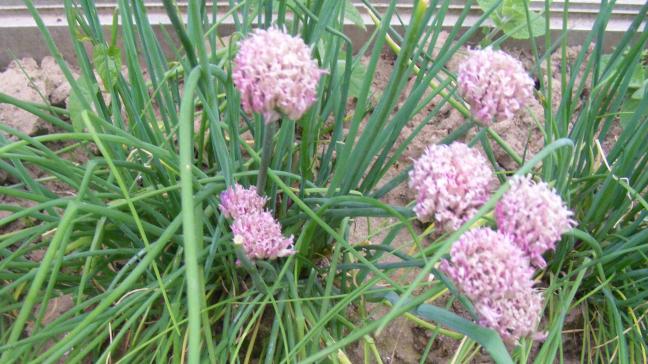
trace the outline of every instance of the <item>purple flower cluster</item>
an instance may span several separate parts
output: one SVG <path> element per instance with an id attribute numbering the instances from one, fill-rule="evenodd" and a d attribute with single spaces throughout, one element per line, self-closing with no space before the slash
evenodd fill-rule
<path id="1" fill-rule="evenodd" d="M 441 261 L 440 270 L 454 281 L 460 291 L 472 301 L 479 316 L 480 325 L 494 329 L 508 342 L 515 343 L 522 337 L 532 336 L 536 332 L 543 306 L 541 293 L 533 287 L 533 271 L 525 254 L 516 246 L 508 235 L 486 228 L 478 228 L 466 232 L 452 247 L 450 260 Z"/>
<path id="2" fill-rule="evenodd" d="M 243 215 L 263 210 L 264 206 L 267 201 L 267 198 L 260 196 L 257 192 L 254 186 L 246 188 L 238 184 L 235 184 L 220 194 L 220 210 L 225 217 L 236 219 Z"/>
<path id="3" fill-rule="evenodd" d="M 266 123 L 278 120 L 283 113 L 292 119 L 299 119 L 316 99 L 317 85 L 321 76 L 324 72 L 311 57 L 311 49 L 298 37 L 294 37 L 275 28 L 265 30 L 257 29 L 246 39 L 240 42 L 240 48 L 234 62 L 232 74 L 233 82 L 240 92 L 243 109 L 248 113 L 256 112 L 262 114 Z"/>
<path id="4" fill-rule="evenodd" d="M 536 340 L 541 340 L 545 338 L 546 334 L 537 331 L 544 305 L 542 293 L 536 289 L 530 289 L 511 291 L 509 296 L 503 299 L 479 302 L 475 305 L 476 309 L 480 314 L 479 324 L 485 327 L 491 328 L 497 331 L 505 341 L 513 344 L 517 344 L 519 338 L 526 337 Z"/>
<path id="5" fill-rule="evenodd" d="M 233 221 L 232 228 L 235 244 L 241 244 L 248 257 L 253 260 L 258 259 L 275 259 L 279 257 L 283 257 L 296 253 L 293 249 L 293 237 L 283 237 L 280 225 L 268 211 L 258 211 L 251 213 L 242 215 Z"/>
<path id="6" fill-rule="evenodd" d="M 532 263 L 541 268 L 546 265 L 542 255 L 545 251 L 554 249 L 556 241 L 560 240 L 562 234 L 574 226 L 576 222 L 571 219 L 572 213 L 565 205 L 560 196 L 544 182 L 536 183 L 528 176 L 524 177 L 514 176 L 510 181 L 510 188 L 499 201 L 495 209 L 495 217 L 499 230 L 512 236 L 514 243 L 530 257 Z"/>
<path id="7" fill-rule="evenodd" d="M 534 82 L 526 72 L 521 62 L 504 52 L 494 50 L 490 47 L 482 50 L 471 50 L 468 58 L 458 66 L 458 85 L 460 93 L 469 104 L 476 119 L 485 124 L 490 124 L 493 120 L 498 121 L 511 119 L 515 113 L 531 100 L 534 86 Z"/>
<path id="8" fill-rule="evenodd" d="M 534 288 L 532 263 L 536 266 L 542 267 L 546 265 L 542 255 L 546 250 L 554 248 L 561 235 L 575 224 L 571 217 L 572 213 L 567 209 L 562 200 L 546 183 L 535 183 L 528 177 L 515 176 L 510 180 L 511 187 L 497 204 L 495 210 L 495 217 L 499 231 L 483 228 L 473 229 L 461 236 L 458 242 L 452 246 L 450 260 L 441 261 L 440 269 L 454 281 L 460 291 L 472 301 L 479 316 L 479 324 L 496 330 L 504 340 L 515 344 L 522 337 L 540 338 L 536 331 L 543 308 L 542 294 Z"/>
<path id="9" fill-rule="evenodd" d="M 233 218 L 234 220 L 231 226 L 235 243 L 240 244 L 248 257 L 253 260 L 258 259 L 274 259 L 294 254 L 293 243 L 293 236 L 287 237 L 282 235 L 281 226 L 278 221 L 274 219 L 271 213 L 263 209 L 268 198 L 257 195 L 256 187 L 245 188 L 238 184 L 236 184 L 220 194 L 220 209 L 224 216 Z"/>
<path id="10" fill-rule="evenodd" d="M 525 289 L 532 286 L 531 278 L 533 271 L 529 264 L 528 259 L 521 250 L 517 248 L 508 236 L 487 228 L 477 228 L 468 231 L 454 244 L 451 250 L 451 265 L 446 261 L 442 262 L 441 269 L 456 282 L 461 282 L 461 290 L 469 298 L 474 301 L 480 301 L 482 297 L 500 298 L 506 296 L 509 290 Z"/>
<path id="11" fill-rule="evenodd" d="M 479 316 L 479 324 L 496 330 L 506 342 L 515 343 L 522 337 L 541 338 L 536 332 L 544 305 L 542 293 L 533 286 L 534 266 L 545 267 L 542 255 L 546 250 L 554 248 L 561 235 L 576 223 L 571 219 L 572 214 L 566 207 L 560 197 L 545 183 L 535 183 L 528 177 L 512 177 L 510 190 L 506 192 L 496 206 L 495 215 L 498 231 L 487 228 L 477 228 L 464 233 L 451 249 L 450 259 L 441 262 L 440 268 L 473 303 Z M 421 221 L 434 220 L 445 229 L 456 229 L 472 217 L 488 198 L 493 175 L 486 160 L 475 150 L 462 143 L 454 143 L 448 146 L 435 145 L 428 147 L 422 156 L 414 162 L 409 184 L 417 193 L 415 212 Z"/>
<path id="12" fill-rule="evenodd" d="M 410 179 L 409 186 L 415 190 L 417 194 L 416 205 L 414 210 L 419 220 L 426 222 L 434 220 L 443 228 L 448 230 L 457 228 L 470 219 L 487 199 L 490 193 L 490 186 L 493 179 L 493 173 L 484 157 L 477 150 L 469 148 L 466 144 L 455 142 L 449 145 L 433 145 L 428 147 L 420 158 L 414 162 L 413 168 L 409 175 Z"/>

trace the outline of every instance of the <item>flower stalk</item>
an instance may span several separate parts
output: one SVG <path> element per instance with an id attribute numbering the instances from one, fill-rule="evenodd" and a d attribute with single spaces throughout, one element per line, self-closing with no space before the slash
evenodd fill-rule
<path id="1" fill-rule="evenodd" d="M 264 133 L 262 143 L 262 152 L 258 175 L 256 188 L 259 193 L 262 193 L 265 189 L 265 184 L 267 179 L 268 169 L 271 161 L 272 153 L 272 142 L 274 131 L 274 123 L 269 123 L 264 125 Z"/>

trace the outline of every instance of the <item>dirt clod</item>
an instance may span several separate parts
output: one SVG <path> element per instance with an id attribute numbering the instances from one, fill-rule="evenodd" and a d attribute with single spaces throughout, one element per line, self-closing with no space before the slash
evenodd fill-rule
<path id="1" fill-rule="evenodd" d="M 46 91 L 45 83 L 43 80 L 40 68 L 33 58 L 24 58 L 24 59 L 11 62 L 7 69 L 0 74 L 0 92 L 10 95 L 15 98 L 24 101 L 38 103 L 43 103 Z M 0 104 L 0 123 L 7 125 L 9 127 L 31 136 L 47 133 L 47 125 L 36 116 L 15 106 L 7 104 Z"/>
<path id="2" fill-rule="evenodd" d="M 41 104 L 49 104 L 64 107 L 67 99 L 70 94 L 71 88 L 64 75 L 54 58 L 48 56 L 43 59 L 40 65 L 32 58 L 25 58 L 11 62 L 5 71 L 0 74 L 0 92 L 22 101 Z M 30 136 L 42 135 L 53 131 L 53 127 L 36 116 L 22 109 L 10 104 L 0 103 L 0 123 L 17 130 Z"/>
<path id="3" fill-rule="evenodd" d="M 43 59 L 41 63 L 41 68 L 42 72 L 45 77 L 45 84 L 49 100 L 51 104 L 60 106 L 65 105 L 67 99 L 71 91 L 71 87 L 62 71 L 54 58 L 48 56 Z"/>

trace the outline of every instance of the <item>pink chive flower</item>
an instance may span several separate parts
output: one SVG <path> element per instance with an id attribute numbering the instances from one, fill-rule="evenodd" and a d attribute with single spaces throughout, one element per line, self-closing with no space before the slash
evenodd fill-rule
<path id="1" fill-rule="evenodd" d="M 466 144 L 455 142 L 449 145 L 434 145 L 427 147 L 422 156 L 414 162 L 413 168 L 409 173 L 409 186 L 415 190 L 417 194 L 416 204 L 414 211 L 420 221 L 427 222 L 434 220 L 445 230 L 458 229 L 463 223 L 472 218 L 478 209 L 488 198 L 491 191 L 490 186 L 494 176 L 486 160 L 477 150 L 469 148 Z"/>
<path id="2" fill-rule="evenodd" d="M 493 329 L 498 332 L 504 341 L 516 345 L 521 337 L 529 337 L 535 340 L 540 340 L 544 339 L 544 334 L 537 331 L 543 309 L 543 297 L 541 292 L 536 289 L 530 288 L 512 291 L 510 296 L 501 299 L 480 301 L 475 304 L 475 308 L 480 317 L 478 323 L 482 326 Z"/>
<path id="3" fill-rule="evenodd" d="M 486 228 L 477 228 L 467 232 L 451 247 L 450 260 L 443 260 L 440 265 L 440 270 L 452 280 L 460 291 L 472 301 L 479 316 L 480 325 L 494 329 L 507 341 L 516 342 L 521 337 L 529 336 L 534 333 L 538 324 L 542 307 L 542 296 L 533 287 L 533 269 L 530 265 L 528 257 L 516 246 L 508 235 Z"/>
<path id="4" fill-rule="evenodd" d="M 520 247 L 530 258 L 533 264 L 541 268 L 547 265 L 541 255 L 548 250 L 554 250 L 556 242 L 560 240 L 562 234 L 577 224 L 571 219 L 572 213 L 565 205 L 560 196 L 544 182 L 538 183 L 533 182 L 529 176 L 524 177 L 514 176 L 510 181 L 510 188 L 503 196 L 495 207 L 495 219 L 499 230 L 512 236 L 514 243 Z"/>
<path id="5" fill-rule="evenodd" d="M 280 224 L 275 220 L 269 212 L 265 211 L 260 211 L 242 215 L 235 219 L 231 227 L 234 237 L 234 243 L 242 245 L 243 249 L 248 257 L 253 260 L 258 259 L 275 259 L 279 257 L 284 257 L 295 253 L 293 246 L 293 236 L 287 237 L 282 235 Z"/>
<path id="6" fill-rule="evenodd" d="M 219 207 L 222 214 L 226 217 L 236 219 L 243 215 L 256 212 L 262 211 L 267 200 L 267 197 L 263 197 L 257 194 L 255 187 L 245 188 L 239 184 L 235 184 L 221 193 L 220 198 L 220 203 Z"/>
<path id="7" fill-rule="evenodd" d="M 301 38 L 292 36 L 274 28 L 265 30 L 257 29 L 246 39 L 240 42 L 240 48 L 234 60 L 232 75 L 234 84 L 241 94 L 241 100 L 244 111 L 248 113 L 256 112 L 262 114 L 266 123 L 270 123 L 279 119 L 282 113 L 293 119 L 299 119 L 316 99 L 317 85 L 321 76 L 324 72 L 311 57 L 311 48 L 306 45 Z"/>
<path id="8" fill-rule="evenodd" d="M 474 302 L 479 302 L 490 299 L 498 299 L 509 296 L 511 292 L 532 287 L 533 283 L 532 279 L 533 271 L 525 254 L 514 244 L 509 236 L 488 228 L 478 228 L 467 231 L 452 247 L 450 253 L 451 259 L 442 261 L 440 268 L 457 286 L 461 292 Z"/>
<path id="9" fill-rule="evenodd" d="M 476 120 L 488 125 L 494 120 L 499 121 L 511 119 L 515 113 L 529 103 L 533 94 L 534 82 L 526 72 L 521 62 L 504 52 L 494 50 L 489 47 L 482 50 L 469 50 L 469 57 L 458 66 L 458 87 L 460 93 L 468 103 Z"/>

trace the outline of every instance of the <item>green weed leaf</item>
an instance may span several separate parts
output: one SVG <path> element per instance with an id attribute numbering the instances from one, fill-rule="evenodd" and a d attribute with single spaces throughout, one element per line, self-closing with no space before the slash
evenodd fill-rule
<path id="1" fill-rule="evenodd" d="M 525 0 L 504 0 L 501 4 L 499 8 L 494 11 L 491 15 L 491 19 L 499 29 L 512 38 L 517 39 L 528 39 L 531 37 L 537 37 L 545 34 L 545 18 L 541 14 L 529 10 L 529 18 L 531 22 L 531 36 L 529 33 L 527 22 L 526 9 Z M 482 10 L 486 12 L 496 4 L 497 0 L 477 0 L 478 4 Z"/>
<path id="2" fill-rule="evenodd" d="M 81 96 L 79 96 L 74 90 L 71 92 L 67 104 L 67 109 L 70 115 L 72 126 L 75 132 L 82 132 L 84 129 L 84 123 L 81 117 L 82 110 L 85 110 L 81 101 L 81 97 L 85 98 L 89 102 L 94 99 L 94 95 L 99 91 L 98 86 L 90 81 L 83 75 L 77 79 L 77 83 L 81 91 Z"/>
<path id="3" fill-rule="evenodd" d="M 121 54 L 120 49 L 115 46 L 108 46 L 104 44 L 98 44 L 93 51 L 93 58 L 96 69 L 103 82 L 105 88 L 108 89 L 112 88 L 116 84 L 121 67 Z"/>
<path id="4" fill-rule="evenodd" d="M 645 92 L 646 88 L 648 88 L 648 79 L 647 79 L 643 81 L 640 88 L 635 91 L 634 92 L 631 97 L 634 100 L 640 100 L 642 99 Z"/>
<path id="5" fill-rule="evenodd" d="M 366 29 L 363 18 L 358 10 L 353 4 L 350 0 L 345 0 L 345 18 L 352 22 L 356 26 L 366 31 Z"/>
<path id="6" fill-rule="evenodd" d="M 361 63 L 362 62 L 358 62 L 352 66 L 351 75 L 349 83 L 349 97 L 354 98 L 359 96 L 363 81 L 365 75 L 367 71 L 366 66 Z M 346 62 L 343 60 L 338 60 L 338 68 L 341 76 L 345 72 Z"/>
<path id="7" fill-rule="evenodd" d="M 628 86 L 628 88 L 634 89 L 641 88 L 644 83 L 646 71 L 644 69 L 641 65 L 638 65 L 635 69 L 631 77 L 630 82 Z"/>

